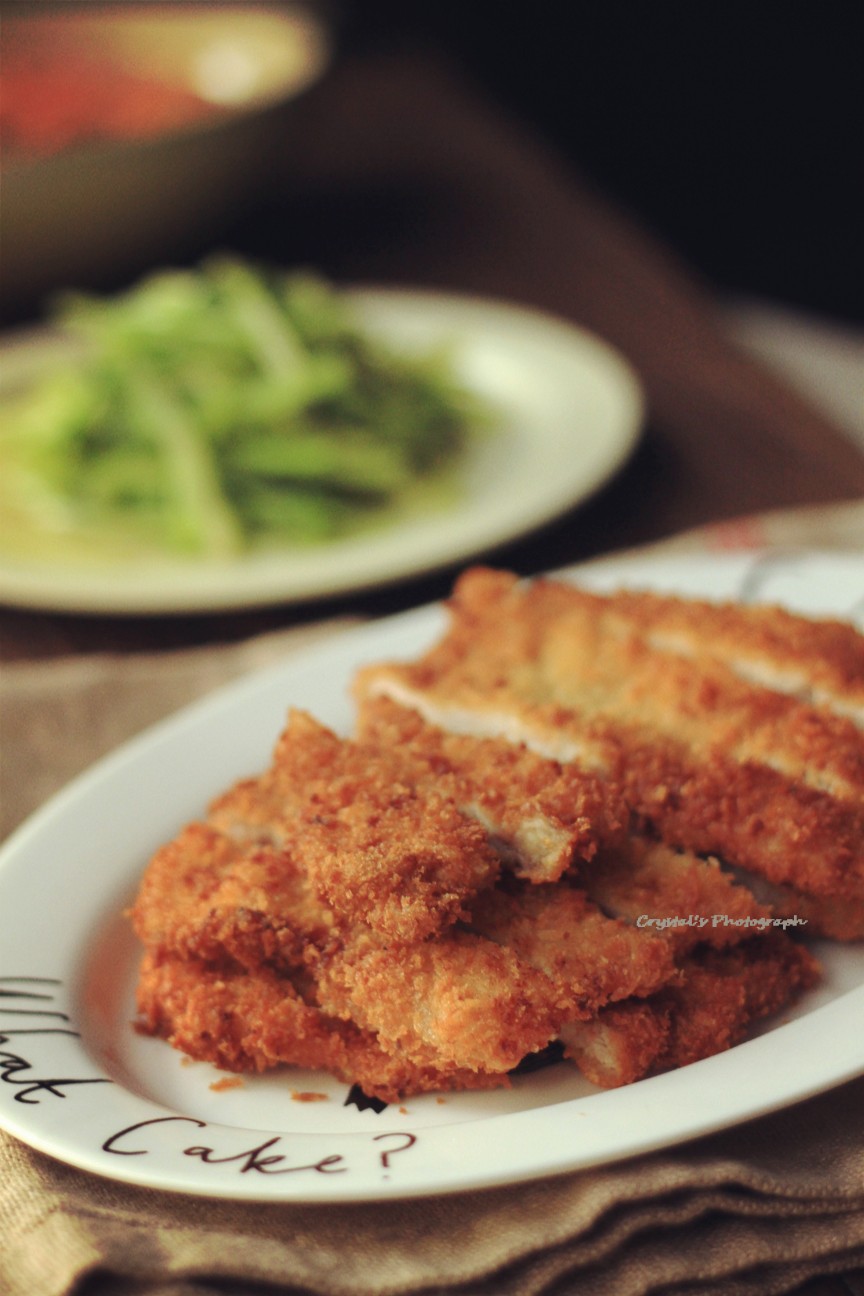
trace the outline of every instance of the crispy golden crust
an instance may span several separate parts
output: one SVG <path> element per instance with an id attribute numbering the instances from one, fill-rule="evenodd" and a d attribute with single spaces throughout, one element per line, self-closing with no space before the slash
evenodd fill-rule
<path id="1" fill-rule="evenodd" d="M 784 775 L 760 764 L 735 765 L 718 752 L 697 768 L 657 749 L 635 748 L 620 759 L 629 801 L 667 841 L 700 853 L 718 855 L 730 864 L 746 868 L 781 886 L 787 886 L 827 899 L 840 898 L 851 901 L 864 899 L 862 875 L 864 816 L 859 808 L 819 791 L 790 782 Z"/>
<path id="2" fill-rule="evenodd" d="M 558 1023 L 567 1016 L 567 1007 L 550 979 L 515 955 L 474 933 L 458 931 L 414 945 L 384 945 L 373 933 L 360 933 L 341 951 L 321 961 L 314 971 L 319 1002 L 328 1013 L 375 1032 L 385 1047 L 420 1063 L 491 1072 L 510 1071 L 524 1056 L 542 1049 L 554 1038 Z"/>
<path id="3" fill-rule="evenodd" d="M 857 900 L 828 897 L 817 897 L 789 888 L 777 888 L 773 893 L 772 908 L 775 915 L 789 920 L 790 925 L 799 926 L 808 933 L 812 932 L 842 942 L 855 941 L 864 938 L 864 898 Z"/>
<path id="4" fill-rule="evenodd" d="M 337 908 L 343 921 L 368 923 L 398 940 L 420 940 L 448 926 L 464 914 L 466 900 L 496 878 L 501 864 L 481 826 L 460 811 L 450 799 L 430 786 L 418 787 L 410 781 L 410 770 L 398 751 L 340 739 L 304 713 L 294 712 L 276 750 L 274 772 L 279 785 L 302 790 L 302 806 L 283 826 L 292 853 L 322 898 Z"/>
<path id="5" fill-rule="evenodd" d="M 864 638 L 849 624 L 832 619 L 808 620 L 777 607 L 683 599 L 650 592 L 625 590 L 617 593 L 610 611 L 623 633 L 637 633 L 653 647 L 693 659 L 708 656 L 725 662 L 738 677 L 847 716 L 864 727 Z"/>
<path id="6" fill-rule="evenodd" d="M 845 717 L 742 680 L 723 662 L 711 656 L 692 660 L 651 646 L 603 612 L 614 600 L 586 594 L 560 582 L 538 581 L 526 586 L 509 575 L 478 569 L 460 579 L 451 604 L 453 624 L 440 642 L 417 663 L 366 668 L 356 680 L 359 698 L 386 696 L 417 709 L 429 724 L 525 743 L 545 756 L 578 763 L 620 784 L 629 803 L 671 844 L 718 855 L 813 896 L 864 899 L 864 734 Z"/>
<path id="7" fill-rule="evenodd" d="M 781 933 L 776 933 L 723 950 L 701 949 L 683 960 L 680 980 L 648 1000 L 630 1000 L 604 1008 L 592 1020 L 567 1024 L 561 1031 L 566 1053 L 591 1082 L 606 1089 L 628 1084 L 647 1075 L 678 1068 L 725 1051 L 744 1038 L 752 1024 L 787 1006 L 818 980 L 819 968 L 812 954 Z"/>
<path id="8" fill-rule="evenodd" d="M 546 974 L 559 991 L 562 1001 L 569 1002 L 568 1017 L 588 1016 L 610 1001 L 651 994 L 677 977 L 677 968 L 670 944 L 658 935 L 605 916 L 582 891 L 563 882 L 547 886 L 520 886 L 506 891 L 499 888 L 483 893 L 473 905 L 472 929 L 512 951 L 526 963 Z"/>
<path id="9" fill-rule="evenodd" d="M 712 861 L 628 833 L 628 811 L 616 786 L 577 768 L 541 758 L 521 745 L 451 733 L 427 724 L 419 713 L 381 696 L 361 700 L 359 725 L 362 738 L 401 749 L 407 759 L 417 763 L 416 778 L 433 777 L 481 820 L 517 873 L 533 882 L 553 883 L 578 863 L 580 880 L 598 904 L 614 915 L 634 921 L 644 917 L 655 921 L 662 917 L 707 918 L 702 926 L 668 928 L 666 935 L 680 951 L 701 940 L 722 946 L 753 932 L 735 921 L 768 919 L 771 909 L 757 903 L 746 887 L 736 884 Z M 486 891 L 472 907 L 473 925 L 495 892 Z M 552 888 L 551 895 L 561 895 L 561 888 Z"/>
<path id="10" fill-rule="evenodd" d="M 215 966 L 193 960 L 146 957 L 138 984 L 139 1028 L 145 1033 L 160 1036 L 189 1057 L 235 1072 L 260 1072 L 283 1064 L 329 1072 L 349 1084 L 357 1084 L 368 1096 L 395 1103 L 407 1095 L 433 1091 L 495 1088 L 508 1085 L 508 1076 L 413 1064 L 406 1056 L 384 1051 L 374 1034 L 328 1015 L 303 1000 L 290 981 L 263 967 L 251 972 Z"/>
<path id="11" fill-rule="evenodd" d="M 305 876 L 288 854 L 269 845 L 239 844 L 208 824 L 193 823 L 157 852 L 145 872 L 130 914 L 135 930 L 145 947 L 158 953 L 173 953 L 206 960 L 227 956 L 252 969 L 268 963 L 284 968 L 299 965 L 309 943 L 324 947 L 333 937 L 337 923 L 331 910 L 317 899 Z"/>
<path id="12" fill-rule="evenodd" d="M 819 975 L 818 963 L 808 951 L 780 933 L 772 932 L 767 938 L 740 944 L 725 950 L 699 950 L 685 962 L 681 984 L 664 991 L 669 1011 L 670 1030 L 666 1046 L 654 1066 L 657 1071 L 680 1067 L 727 1049 L 743 1039 L 752 1023 L 771 1015 L 795 1000 L 801 992 L 815 984 Z"/>
<path id="13" fill-rule="evenodd" d="M 575 860 L 590 860 L 600 847 L 609 847 L 625 841 L 630 814 L 619 789 L 611 782 L 574 766 L 547 760 L 521 745 L 452 733 L 425 723 L 418 711 L 401 706 L 389 698 L 374 696 L 361 699 L 358 715 L 358 730 L 361 740 L 398 751 L 419 784 L 434 783 L 483 826 L 518 873 L 537 882 L 555 882 Z"/>
<path id="14" fill-rule="evenodd" d="M 450 638 L 456 656 L 461 655 L 465 641 L 484 633 L 489 621 L 505 610 L 518 613 L 529 604 L 534 624 L 526 618 L 517 626 L 507 621 L 507 636 L 518 656 L 531 657 L 546 638 L 549 623 L 568 628 L 564 633 L 569 640 L 576 625 L 588 626 L 576 636 L 587 650 L 635 642 L 696 664 L 711 662 L 724 665 L 744 683 L 764 687 L 841 716 L 864 718 L 864 636 L 849 623 L 800 616 L 776 607 L 726 602 L 721 603 L 625 589 L 610 595 L 598 594 L 559 580 L 539 579 L 526 585 L 511 573 L 476 566 L 458 579 L 449 605 L 454 618 Z"/>
<path id="15" fill-rule="evenodd" d="M 303 712 L 293 711 L 276 747 L 273 763 L 260 777 L 241 781 L 211 803 L 208 822 L 236 841 L 274 845 L 289 854 L 323 902 L 334 907 L 342 922 L 370 923 L 398 940 L 423 939 L 462 917 L 466 900 L 496 877 L 501 864 L 482 827 L 429 778 L 421 784 L 412 778 L 412 766 L 396 745 L 343 740 Z"/>
<path id="16" fill-rule="evenodd" d="M 666 1048 L 670 1027 L 668 1007 L 652 1001 L 629 1000 L 605 1007 L 591 1020 L 568 1023 L 561 1029 L 561 1038 L 565 1046 L 565 1056 L 574 1062 L 587 1080 L 601 1088 L 614 1088 L 633 1083 L 647 1075 Z"/>

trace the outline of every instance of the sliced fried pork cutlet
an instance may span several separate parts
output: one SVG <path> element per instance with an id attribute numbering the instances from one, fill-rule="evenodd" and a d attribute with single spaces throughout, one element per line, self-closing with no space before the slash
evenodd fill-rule
<path id="1" fill-rule="evenodd" d="M 815 958 L 777 925 L 786 915 L 804 930 L 851 940 L 864 934 L 864 637 L 841 623 L 811 622 L 774 609 L 738 608 L 637 593 L 594 595 L 557 580 L 521 581 L 508 573 L 476 568 L 456 583 L 449 630 L 415 663 L 366 666 L 355 677 L 358 732 L 343 739 L 301 710 L 291 712 L 268 769 L 234 785 L 152 857 L 129 915 L 145 950 L 138 989 L 139 1027 L 200 1060 L 251 1073 L 283 1065 L 325 1070 L 387 1103 L 418 1093 L 506 1086 L 513 1069 L 563 1051 L 597 1086 L 614 1087 L 700 1060 L 739 1043 L 754 1023 L 779 1011 L 819 978 Z"/>
<path id="2" fill-rule="evenodd" d="M 145 957 L 137 991 L 138 1027 L 143 1033 L 160 1036 L 189 1057 L 235 1072 L 260 1072 L 283 1064 L 329 1072 L 349 1084 L 357 1084 L 367 1096 L 393 1103 L 408 1095 L 432 1091 L 486 1089 L 508 1085 L 507 1075 L 413 1064 L 404 1054 L 386 1053 L 375 1036 L 349 1022 L 330 1017 L 302 998 L 291 982 L 265 966 L 253 972 L 186 959 Z"/>
<path id="3" fill-rule="evenodd" d="M 647 1076 L 666 1049 L 670 1030 L 670 1010 L 667 1005 L 653 1000 L 632 999 L 604 1007 L 592 1019 L 567 1023 L 559 1033 L 565 1048 L 565 1056 L 574 1062 L 587 1080 L 601 1088 L 615 1088 L 630 1084 Z"/>
<path id="4" fill-rule="evenodd" d="M 771 932 L 766 938 L 752 940 L 725 950 L 699 949 L 685 962 L 681 984 L 664 992 L 670 1000 L 670 1033 L 666 1047 L 657 1064 L 657 1070 L 674 1069 L 729 1048 L 743 1039 L 752 1023 L 769 1016 L 790 1004 L 804 991 L 819 982 L 820 968 L 814 956 L 805 948 L 778 932 Z"/>
<path id="5" fill-rule="evenodd" d="M 707 859 L 647 839 L 632 837 L 625 848 L 604 853 L 580 871 L 580 881 L 590 898 L 606 913 L 662 935 L 680 956 L 700 943 L 720 947 L 738 942 L 757 932 L 770 929 L 773 911 L 769 905 L 758 902 L 746 885 L 739 884 L 712 859 Z"/>
<path id="6" fill-rule="evenodd" d="M 602 1009 L 593 1020 L 569 1023 L 560 1030 L 566 1053 L 592 1083 L 607 1088 L 628 1084 L 644 1076 L 678 1068 L 727 1050 L 744 1038 L 754 1022 L 780 1011 L 817 982 L 820 974 L 818 963 L 806 949 L 777 931 L 723 950 L 702 948 L 683 959 L 680 980 L 648 1000 L 630 1000 Z"/>
<path id="7" fill-rule="evenodd" d="M 191 824 L 156 853 L 145 872 L 130 917 L 145 947 L 209 960 L 225 955 L 252 969 L 268 962 L 288 967 L 300 962 L 308 945 L 324 948 L 342 932 L 373 926 L 381 936 L 400 941 L 422 940 L 467 915 L 466 902 L 499 875 L 500 858 L 488 843 L 487 832 L 432 785 L 416 788 L 406 781 L 405 762 L 387 752 L 340 739 L 301 713 L 294 714 L 280 742 L 274 767 L 258 780 L 244 780 L 214 802 L 208 822 Z"/>
<path id="8" fill-rule="evenodd" d="M 313 972 L 318 1000 L 324 1012 L 374 1032 L 387 1050 L 402 1054 L 418 1065 L 432 1065 L 439 1069 L 449 1067 L 492 1073 L 509 1071 L 526 1056 L 543 1048 L 555 1037 L 557 1025 L 567 1017 L 568 1007 L 549 978 L 507 950 L 473 933 L 457 931 L 413 945 L 384 944 L 373 932 L 359 933 L 338 952 L 321 960 Z"/>
<path id="9" fill-rule="evenodd" d="M 338 912 L 341 923 L 371 924 L 398 940 L 422 939 L 450 925 L 464 914 L 466 900 L 497 877 L 501 860 L 490 845 L 484 828 L 455 804 L 432 780 L 417 784 L 411 763 L 397 747 L 342 739 L 305 713 L 294 710 L 276 748 L 273 764 L 259 779 L 242 781 L 212 804 L 208 821 L 237 840 L 271 842 L 288 852 L 321 898 Z"/>
<path id="10" fill-rule="evenodd" d="M 565 871 L 577 873 L 581 884 L 605 912 L 632 922 L 646 917 L 655 928 L 659 918 L 704 919 L 703 924 L 684 927 L 670 923 L 663 933 L 681 951 L 702 940 L 717 945 L 732 943 L 768 922 L 771 908 L 757 903 L 745 885 L 738 885 L 711 860 L 627 833 L 628 810 L 615 786 L 574 766 L 547 760 L 519 745 L 446 732 L 425 723 L 421 715 L 382 696 L 360 701 L 359 732 L 362 738 L 400 747 L 406 758 L 417 762 L 417 778 L 433 777 L 443 786 L 449 779 L 452 794 L 468 812 L 477 815 L 517 875 L 536 883 L 556 883 Z M 483 892 L 472 910 L 474 927 L 492 897 L 500 905 L 496 892 Z"/>
<path id="11" fill-rule="evenodd" d="M 300 964 L 307 945 L 325 946 L 332 938 L 336 924 L 332 911 L 318 900 L 295 861 L 285 852 L 268 845 L 240 844 L 208 824 L 193 823 L 157 852 L 145 872 L 130 914 L 134 929 L 146 948 L 160 954 L 170 953 L 208 960 L 227 956 L 252 969 L 268 963 L 286 968 Z"/>
<path id="12" fill-rule="evenodd" d="M 299 963 L 308 944 L 325 946 L 338 928 L 372 924 L 383 934 L 402 940 L 423 939 L 466 915 L 466 901 L 497 878 L 501 859 L 491 847 L 485 830 L 430 784 L 421 790 L 406 782 L 406 770 L 398 755 L 343 740 L 301 713 L 294 713 L 279 743 L 274 764 L 261 778 L 243 780 L 213 802 L 207 821 L 190 825 L 158 851 L 146 870 L 131 915 L 137 933 L 147 948 L 211 959 L 226 955 L 252 969 L 269 962 L 281 967 Z"/>
<path id="13" fill-rule="evenodd" d="M 733 870 L 734 875 L 762 901 L 767 904 L 778 919 L 785 919 L 789 928 L 801 927 L 801 934 L 816 933 L 841 942 L 859 940 L 864 934 L 864 897 L 852 900 L 843 898 L 815 897 L 788 887 L 780 887 L 740 870 Z"/>
<path id="14" fill-rule="evenodd" d="M 410 765 L 413 777 L 421 784 L 434 784 L 446 791 L 465 813 L 481 822 L 495 845 L 517 873 L 535 882 L 556 882 L 575 860 L 590 860 L 599 848 L 625 841 L 630 815 L 620 791 L 610 782 L 580 768 L 545 759 L 523 746 L 496 739 L 454 734 L 427 724 L 416 710 L 400 706 L 386 696 L 362 698 L 357 722 L 360 740 L 398 751 Z"/>
<path id="15" fill-rule="evenodd" d="M 651 592 L 626 590 L 616 594 L 609 612 L 624 633 L 636 633 L 653 647 L 692 659 L 709 657 L 724 661 L 739 678 L 832 710 L 851 719 L 864 728 L 864 637 L 847 623 L 834 620 L 808 620 L 777 607 L 746 604 L 715 603 L 694 599 L 683 599 Z"/>
<path id="16" fill-rule="evenodd" d="M 663 937 L 605 916 L 582 891 L 564 882 L 546 886 L 522 885 L 508 889 L 498 888 L 482 893 L 474 903 L 470 928 L 511 951 L 526 963 L 544 973 L 557 988 L 563 1001 L 568 999 L 580 1016 L 589 1016 L 610 1001 L 651 994 L 677 977 L 677 968 L 670 945 Z"/>
<path id="17" fill-rule="evenodd" d="M 286 824 L 292 851 L 322 897 L 336 908 L 345 922 L 369 923 L 396 940 L 418 940 L 433 934 L 463 916 L 466 901 L 478 890 L 494 882 L 501 862 L 490 846 L 484 829 L 433 786 L 418 787 L 411 779 L 411 770 L 399 750 L 340 739 L 304 713 L 294 712 L 277 748 L 273 767 L 279 785 L 302 791 L 302 810 Z"/>
<path id="18" fill-rule="evenodd" d="M 685 656 L 650 641 L 615 612 L 616 596 L 589 594 L 558 580 L 519 581 L 514 575 L 477 568 L 460 578 L 450 604 L 451 626 L 437 645 L 416 663 L 368 667 L 359 673 L 354 687 L 359 700 L 382 696 L 417 710 L 427 723 L 451 731 L 523 743 L 548 759 L 573 762 L 620 785 L 628 802 L 668 843 L 725 859 L 814 898 L 864 900 L 864 733 L 847 716 L 746 679 L 714 651 Z"/>
<path id="19" fill-rule="evenodd" d="M 712 855 L 810 899 L 814 929 L 822 913 L 829 921 L 834 903 L 845 902 L 849 914 L 864 903 L 864 812 L 847 801 L 790 781 L 780 773 L 756 762 L 735 765 L 721 752 L 714 752 L 698 765 L 679 760 L 679 754 L 634 747 L 621 760 L 627 764 L 625 779 L 629 800 L 667 842 Z M 819 928 L 825 935 L 839 936 L 840 932 L 827 926 Z M 849 936 L 864 936 L 864 926 Z"/>

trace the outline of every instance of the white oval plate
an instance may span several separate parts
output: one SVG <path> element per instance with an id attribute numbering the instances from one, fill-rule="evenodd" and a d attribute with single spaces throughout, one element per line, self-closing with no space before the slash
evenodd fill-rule
<path id="1" fill-rule="evenodd" d="M 225 1075 L 201 1063 L 190 1064 L 164 1042 L 136 1034 L 131 1025 L 138 951 L 123 914 L 150 854 L 232 780 L 265 767 L 289 705 L 305 707 L 343 733 L 353 723 L 347 683 L 364 661 L 413 656 L 438 636 L 445 615 L 436 605 L 375 623 L 218 692 L 137 738 L 74 782 L 16 833 L 0 856 L 2 963 L 0 970 L 0 1126 L 53 1157 L 116 1180 L 213 1197 L 302 1201 L 378 1199 L 457 1191 L 556 1174 L 657 1149 L 745 1120 L 832 1087 L 864 1071 L 864 947 L 816 944 L 825 966 L 825 982 L 757 1037 L 706 1061 L 614 1091 L 597 1092 L 567 1062 L 518 1078 L 510 1092 L 419 1097 L 380 1112 L 345 1104 L 349 1087 L 321 1074 L 286 1070 L 213 1089 Z M 714 597 L 753 595 L 813 614 L 831 613 L 864 621 L 864 566 L 855 558 L 809 554 L 784 557 L 625 561 L 579 576 L 596 587 L 641 584 Z M 297 1094 L 326 1095 L 319 1102 L 298 1101 Z"/>
<path id="2" fill-rule="evenodd" d="M 462 465 L 454 504 L 393 519 L 374 530 L 325 545 L 265 551 L 232 561 L 148 560 L 147 564 L 45 561 L 0 554 L 0 600 L 19 606 L 104 614 L 202 612 L 314 599 L 394 581 L 460 561 L 530 531 L 586 499 L 621 467 L 636 445 L 644 413 L 641 385 L 619 353 L 590 333 L 549 315 L 486 299 L 418 291 L 359 288 L 346 293 L 367 330 L 408 353 L 446 345 L 457 377 L 491 405 L 499 417 L 493 433 L 473 439 Z M 6 345 L 7 382 L 39 361 L 39 348 L 57 347 L 56 338 L 43 338 Z"/>

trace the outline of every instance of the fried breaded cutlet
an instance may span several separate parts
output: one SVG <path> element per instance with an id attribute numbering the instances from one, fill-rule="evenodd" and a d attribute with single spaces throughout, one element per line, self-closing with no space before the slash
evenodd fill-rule
<path id="1" fill-rule="evenodd" d="M 383 697 L 414 710 L 437 729 L 522 744 L 547 759 L 574 764 L 617 785 L 631 809 L 670 845 L 720 857 L 806 898 L 812 919 L 831 935 L 837 900 L 859 907 L 864 901 L 864 733 L 841 708 L 832 708 L 828 677 L 857 695 L 864 682 L 860 673 L 861 637 L 851 626 L 813 624 L 797 618 L 726 605 L 705 620 L 716 632 L 700 633 L 697 618 L 680 615 L 664 639 L 661 616 L 664 605 L 630 600 L 590 593 L 560 581 L 541 579 L 525 584 L 509 573 L 476 568 L 459 578 L 450 604 L 451 626 L 437 644 L 415 663 L 370 666 L 358 673 L 354 690 L 362 708 Z M 788 685 L 793 660 L 797 673 L 794 693 L 766 686 L 768 650 L 792 621 L 796 626 L 795 647 L 778 654 L 777 676 Z M 734 648 L 739 628 L 752 660 L 749 679 Z M 830 651 L 833 669 L 813 669 L 811 684 L 802 683 L 809 665 Z"/>
<path id="2" fill-rule="evenodd" d="M 204 816 L 155 853 L 130 914 L 145 951 L 138 989 L 139 1026 L 197 1058 L 231 1070 L 256 1071 L 281 1065 L 323 1069 L 389 1103 L 416 1093 L 507 1086 L 512 1071 L 556 1043 L 593 1083 L 610 1088 L 696 1061 L 742 1040 L 753 1022 L 792 1002 L 819 974 L 811 954 L 776 925 L 777 915 L 796 911 L 816 928 L 848 939 L 864 933 L 864 734 L 853 721 L 863 656 L 855 632 L 754 609 L 682 608 L 676 600 L 586 594 L 558 581 L 523 584 L 508 574 L 476 569 L 457 583 L 449 632 L 416 663 L 364 667 L 356 679 L 357 732 L 342 738 L 302 711 L 291 711 L 268 768 L 217 795 Z"/>
<path id="3" fill-rule="evenodd" d="M 618 787 L 571 765 L 544 759 L 522 746 L 499 739 L 452 734 L 426 723 L 420 714 L 385 697 L 360 697 L 357 728 L 365 741 L 399 747 L 406 759 L 417 763 L 419 777 L 450 778 L 453 797 L 485 824 L 510 870 L 533 883 L 556 882 L 568 873 L 607 914 L 626 919 L 705 919 L 699 927 L 668 924 L 663 933 L 681 949 L 697 940 L 721 946 L 740 939 L 742 927 L 751 931 L 773 913 L 768 904 L 760 904 L 745 885 L 738 885 L 716 862 L 639 835 L 630 824 L 631 816 Z"/>
<path id="4" fill-rule="evenodd" d="M 408 946 L 382 943 L 374 932 L 357 932 L 337 954 L 322 959 L 314 968 L 315 994 L 326 1012 L 372 1031 L 386 1049 L 398 1051 L 417 1063 L 507 1073 L 529 1054 L 539 1051 L 555 1038 L 559 1024 L 573 1012 L 587 1016 L 584 1010 L 566 1000 L 550 977 L 508 948 L 503 948 L 474 931 L 462 930 Z"/>
<path id="5" fill-rule="evenodd" d="M 521 960 L 545 974 L 559 990 L 561 998 L 585 1017 L 614 1000 L 647 995 L 677 978 L 677 970 L 673 950 L 661 935 L 606 916 L 580 888 L 560 882 L 546 886 L 526 884 L 491 889 L 478 895 L 472 909 L 470 928 L 516 954 Z"/>
<path id="6" fill-rule="evenodd" d="M 130 914 L 135 931 L 146 948 L 157 953 L 207 961 L 228 958 L 252 971 L 267 964 L 282 971 L 302 965 L 308 947 L 324 948 L 335 939 L 336 918 L 332 909 L 319 900 L 306 875 L 288 853 L 269 844 L 238 843 L 210 823 L 192 823 L 156 853 L 145 872 Z"/>
<path id="7" fill-rule="evenodd" d="M 545 1047 L 572 1006 L 544 974 L 478 933 L 451 930 L 456 919 L 468 919 L 467 900 L 496 880 L 501 866 L 484 829 L 430 783 L 409 784 L 410 768 L 388 749 L 342 740 L 303 714 L 293 713 L 276 749 L 273 765 L 260 779 L 246 779 L 215 800 L 208 821 L 191 824 L 156 853 L 144 875 L 131 914 L 135 931 L 159 965 L 180 962 L 240 968 L 271 996 L 276 975 L 285 986 L 301 984 L 314 1007 L 372 1033 L 420 1068 L 505 1074 L 527 1054 Z M 161 1027 L 151 988 L 142 991 L 142 1011 L 154 1030 Z M 184 1047 L 192 1049 L 191 1008 L 185 1014 Z M 195 1001 L 204 1012 L 216 982 Z"/>
<path id="8" fill-rule="evenodd" d="M 465 814 L 430 781 L 410 785 L 411 765 L 391 750 L 341 739 L 303 713 L 293 712 L 277 746 L 272 766 L 260 778 L 243 780 L 214 801 L 206 821 L 192 823 L 156 853 L 146 870 L 130 914 L 137 934 L 148 949 L 206 959 L 228 957 L 251 969 L 268 963 L 288 969 L 304 962 L 310 948 L 325 952 L 361 933 L 407 948 L 469 916 L 468 901 L 496 880 L 502 864 L 481 824 Z"/>
<path id="9" fill-rule="evenodd" d="M 773 1014 L 819 980 L 819 967 L 811 953 L 779 932 L 720 950 L 707 948 L 692 952 L 682 962 L 680 980 L 649 999 L 629 999 L 601 1009 L 593 1019 L 566 1024 L 561 1031 L 566 1053 L 591 1082 L 607 1089 L 631 1083 L 645 1076 L 682 1067 L 722 1052 L 743 1040 L 753 1023 Z"/>
<path id="10" fill-rule="evenodd" d="M 364 698 L 358 710 L 358 735 L 361 742 L 397 751 L 415 782 L 444 789 L 466 814 L 478 820 L 514 871 L 535 882 L 556 882 L 575 862 L 592 860 L 599 849 L 620 846 L 627 838 L 631 815 L 618 786 L 576 766 L 545 759 L 522 745 L 449 732 L 426 723 L 418 712 L 383 697 Z"/>
<path id="11" fill-rule="evenodd" d="M 712 858 L 705 858 L 633 835 L 624 849 L 599 855 L 590 867 L 582 867 L 578 876 L 588 895 L 605 913 L 660 933 L 680 956 L 699 944 L 724 947 L 770 928 L 775 914 L 770 906 L 759 902 L 745 885 L 739 884 Z"/>
<path id="12" fill-rule="evenodd" d="M 411 770 L 397 750 L 341 739 L 306 713 L 293 711 L 276 747 L 272 766 L 259 780 L 245 780 L 213 803 L 208 820 L 235 839 L 269 841 L 288 853 L 321 899 L 332 905 L 343 922 L 371 923 L 397 940 L 421 939 L 451 923 L 464 914 L 465 899 L 496 879 L 501 860 L 489 844 L 485 830 L 431 782 L 419 786 L 410 779 Z"/>
<path id="13" fill-rule="evenodd" d="M 357 1084 L 368 1097 L 395 1103 L 407 1094 L 502 1087 L 510 1084 L 507 1073 L 418 1064 L 401 1051 L 385 1051 L 374 1034 L 306 1002 L 290 980 L 263 966 L 254 971 L 216 965 L 191 959 L 145 955 L 138 986 L 139 1029 L 163 1037 L 188 1056 L 234 1072 L 253 1073 L 284 1065 L 326 1071 L 350 1085 Z"/>
<path id="14" fill-rule="evenodd" d="M 622 590 L 614 595 L 614 605 L 606 603 L 608 615 L 625 634 L 636 633 L 653 647 L 687 658 L 712 657 L 725 663 L 739 678 L 791 696 L 803 702 L 824 706 L 864 727 L 864 636 L 855 633 L 846 622 L 805 619 L 779 607 L 750 604 L 726 605 L 644 591 Z"/>

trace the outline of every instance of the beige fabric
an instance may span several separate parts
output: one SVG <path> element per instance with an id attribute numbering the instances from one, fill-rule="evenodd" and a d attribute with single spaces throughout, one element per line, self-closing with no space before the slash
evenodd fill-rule
<path id="1" fill-rule="evenodd" d="M 18 823 L 79 772 L 134 734 L 235 678 L 308 647 L 353 624 L 345 618 L 261 636 L 244 643 L 140 656 L 87 656 L 42 662 L 5 664 L 0 674 L 0 838 L 4 838 Z"/>
<path id="2" fill-rule="evenodd" d="M 128 1187 L 63 1166 L 0 1133 L 0 1293 L 4 1296 L 134 1296 L 246 1296 L 275 1290 L 282 1296 L 400 1296 L 406 1294 L 480 1296 L 630 1296 L 673 1290 L 677 1296 L 760 1296 L 790 1291 L 810 1276 L 864 1270 L 864 1084 L 863 1080 L 746 1126 L 629 1162 L 531 1184 L 413 1202 L 328 1206 L 254 1205 L 206 1201 Z M 341 622 L 267 636 L 244 645 L 145 657 L 91 658 L 5 668 L 0 684 L 3 712 L 2 825 L 5 832 L 79 768 L 143 726 L 226 680 L 339 630 Z M 747 520 L 676 538 L 665 550 L 742 548 L 752 541 L 850 549 L 864 553 L 864 504 Z"/>
<path id="3" fill-rule="evenodd" d="M 864 1264 L 864 1084 L 857 1082 L 831 1095 L 741 1129 L 663 1154 L 537 1184 L 416 1202 L 339 1206 L 236 1205 L 180 1198 L 116 1185 L 59 1165 L 8 1141 L 0 1152 L 0 1167 L 8 1204 L 6 1264 L 11 1276 L 10 1296 L 65 1292 L 72 1276 L 101 1267 L 120 1277 L 166 1283 L 179 1277 L 283 1284 L 283 1289 L 339 1296 L 394 1296 L 398 1293 L 461 1291 L 508 1296 L 577 1291 L 582 1296 L 634 1296 L 674 1282 L 696 1291 L 709 1281 L 736 1284 L 714 1290 L 766 1293 L 785 1290 L 811 1273 Z"/>

